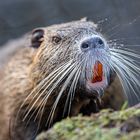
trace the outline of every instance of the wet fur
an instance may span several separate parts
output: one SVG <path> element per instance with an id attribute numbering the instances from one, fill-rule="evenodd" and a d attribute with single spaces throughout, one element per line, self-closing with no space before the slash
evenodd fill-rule
<path id="1" fill-rule="evenodd" d="M 34 140 L 37 134 L 44 130 L 48 129 L 48 126 L 52 125 L 54 122 L 58 121 L 67 116 L 68 110 L 63 115 L 64 105 L 65 107 L 66 96 L 69 90 L 64 90 L 64 93 L 57 105 L 52 119 L 47 126 L 47 120 L 50 114 L 51 109 L 61 88 L 61 83 L 48 98 L 44 106 L 44 110 L 39 110 L 40 105 L 42 101 L 42 98 L 46 95 L 42 94 L 40 98 L 38 98 L 40 94 L 35 97 L 35 92 L 29 96 L 33 89 L 37 90 L 39 89 L 35 89 L 40 82 L 56 67 L 57 63 L 62 62 L 72 56 L 69 55 L 72 50 L 67 51 L 66 52 L 67 48 L 62 48 L 66 51 L 65 54 L 61 54 L 61 49 L 57 57 L 52 57 L 55 55 L 56 49 L 52 49 L 53 46 L 49 46 L 49 42 L 44 41 L 48 46 L 47 50 L 43 48 L 44 44 L 43 43 L 39 49 L 35 49 L 23 46 L 23 48 L 19 49 L 15 55 L 13 56 L 2 74 L 4 78 L 1 78 L 0 83 L 0 90 L 1 88 L 0 95 L 0 114 L 1 112 L 0 121 L 0 140 L 9 140 L 10 136 L 15 140 Z M 89 115 L 92 113 L 98 112 L 100 109 L 108 107 L 115 109 L 120 109 L 124 101 L 124 97 L 121 84 L 117 76 L 114 81 L 105 91 L 104 97 L 103 97 L 101 102 L 93 96 L 93 97 L 88 96 L 83 89 L 77 88 L 75 96 L 72 102 L 71 110 L 69 114 L 71 116 L 77 115 L 81 112 L 85 115 Z M 55 30 L 62 27 L 70 30 L 73 26 L 75 24 L 79 25 L 82 21 L 77 22 L 72 22 L 66 25 L 64 24 L 58 26 L 56 25 L 52 26 L 48 28 L 43 28 L 46 30 L 45 39 L 49 41 L 49 35 L 56 34 Z M 96 29 L 95 23 L 89 22 L 85 28 L 89 28 L 95 26 Z M 61 32 L 67 32 L 65 30 Z"/>

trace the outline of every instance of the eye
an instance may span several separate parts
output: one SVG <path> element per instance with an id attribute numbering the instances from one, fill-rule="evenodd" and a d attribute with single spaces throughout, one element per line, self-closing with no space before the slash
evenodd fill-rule
<path id="1" fill-rule="evenodd" d="M 61 42 L 62 38 L 59 36 L 53 36 L 52 39 L 52 43 L 57 44 L 59 44 Z"/>

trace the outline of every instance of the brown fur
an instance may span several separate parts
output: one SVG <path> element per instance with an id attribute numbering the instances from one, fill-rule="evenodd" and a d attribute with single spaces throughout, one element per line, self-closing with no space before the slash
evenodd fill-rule
<path id="1" fill-rule="evenodd" d="M 38 123 L 40 120 L 39 116 L 35 121 L 33 121 L 36 115 L 33 115 L 27 127 L 26 124 L 29 118 L 27 117 L 24 123 L 22 120 L 24 112 L 27 108 L 27 106 L 31 107 L 30 101 L 33 99 L 33 95 L 30 96 L 21 109 L 19 115 L 18 112 L 20 107 L 23 102 L 29 94 L 46 75 L 43 75 L 47 70 L 48 74 L 54 69 L 57 64 L 49 62 L 48 57 L 50 58 L 55 53 L 52 49 L 53 46 L 49 45 L 49 42 L 44 41 L 39 49 L 33 49 L 28 47 L 24 47 L 18 50 L 16 54 L 12 58 L 4 70 L 0 82 L 0 136 L 0 140 L 9 140 L 9 134 L 12 135 L 14 140 L 33 140 L 36 130 L 38 127 Z M 102 107 L 96 108 L 95 106 L 94 97 L 89 97 L 85 95 L 83 89 L 77 89 L 75 97 L 72 104 L 72 108 L 70 114 L 72 116 L 76 115 L 80 112 L 84 111 L 85 115 L 95 112 Z M 104 107 L 108 107 L 116 109 L 119 109 L 123 103 L 122 90 L 117 90 L 122 88 L 121 87 L 119 80 L 115 79 L 114 83 L 112 83 L 110 87 L 106 90 L 105 96 L 103 97 Z M 46 119 L 49 115 L 50 109 L 55 100 L 55 99 L 60 87 L 58 87 L 53 94 L 49 98 L 47 102 L 41 119 L 41 123 L 39 128 L 38 133 L 48 128 L 45 125 Z M 66 95 L 67 91 L 65 93 L 60 100 L 60 101 L 54 115 L 53 123 L 62 119 L 62 111 L 64 107 L 64 103 L 66 99 Z M 54 26 L 47 28 L 46 34 L 44 35 L 46 40 L 49 38 L 48 33 L 49 35 L 53 34 L 57 28 L 65 27 L 69 27 L 73 24 L 80 26 L 81 22 L 78 23 L 74 22 L 67 25 L 63 24 L 58 27 Z M 69 53 L 66 53 L 64 57 L 61 57 L 61 53 L 59 56 L 61 58 L 56 58 L 52 61 L 55 62 L 55 59 L 61 61 L 65 60 Z M 41 99 L 34 105 L 33 111 L 40 105 Z M 47 64 L 43 73 L 41 64 Z M 45 42 L 48 46 L 47 53 L 44 48 L 44 44 Z M 95 24 L 89 22 L 87 26 L 89 28 Z M 89 105 L 93 107 L 88 113 Z M 54 31 L 54 32 L 49 32 L 49 30 Z M 18 119 L 16 119 L 18 113 Z M 46 54 L 48 56 L 45 58 Z M 10 129 L 10 134 L 9 132 Z"/>

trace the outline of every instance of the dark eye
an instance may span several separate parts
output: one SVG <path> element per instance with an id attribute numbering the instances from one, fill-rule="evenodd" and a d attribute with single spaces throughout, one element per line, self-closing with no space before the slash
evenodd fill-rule
<path id="1" fill-rule="evenodd" d="M 61 42 L 62 38 L 59 36 L 53 36 L 52 38 L 52 42 L 55 44 L 59 44 Z"/>

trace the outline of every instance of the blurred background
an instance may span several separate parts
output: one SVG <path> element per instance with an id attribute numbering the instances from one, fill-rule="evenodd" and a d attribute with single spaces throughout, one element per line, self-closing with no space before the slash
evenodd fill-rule
<path id="1" fill-rule="evenodd" d="M 78 20 L 84 17 L 88 17 L 88 19 L 93 21 L 99 24 L 100 31 L 107 36 L 109 40 L 114 39 L 118 39 L 116 43 L 123 43 L 127 45 L 125 46 L 131 48 L 140 53 L 140 0 L 4 0 L 0 0 L 0 46 L 3 46 L 8 40 L 15 39 L 20 37 L 26 33 L 37 27 L 47 26 L 53 24 L 71 21 L 74 20 Z M 0 56 L 5 55 L 0 48 Z M 2 60 L 2 57 L 0 57 L 0 60 Z"/>
<path id="2" fill-rule="evenodd" d="M 103 32 L 108 34 L 112 38 L 110 39 L 125 37 L 134 38 L 134 39 L 126 40 L 130 43 L 136 44 L 139 43 L 139 39 L 136 39 L 134 37 L 140 37 L 140 31 L 139 27 L 140 23 L 140 0 L 4 0 L 0 2 L 0 46 L 6 42 L 10 39 L 16 38 L 37 27 L 43 26 L 47 26 L 53 24 L 70 21 L 73 20 L 77 20 L 83 17 L 87 17 L 92 20 L 96 23 L 103 21 L 101 24 Z M 113 33 L 115 35 L 111 35 Z"/>

